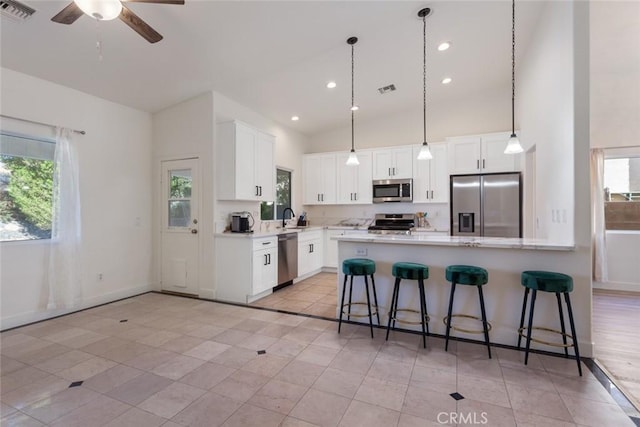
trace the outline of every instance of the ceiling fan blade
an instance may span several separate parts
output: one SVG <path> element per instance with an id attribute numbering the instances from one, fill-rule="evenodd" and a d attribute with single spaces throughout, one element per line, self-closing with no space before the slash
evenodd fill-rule
<path id="1" fill-rule="evenodd" d="M 148 41 L 151 43 L 155 43 L 163 39 L 163 37 L 145 22 L 126 7 L 123 4 L 123 8 L 119 18 L 135 31 Z"/>
<path id="2" fill-rule="evenodd" d="M 124 2 L 133 2 L 146 3 L 167 4 L 171 4 L 184 5 L 184 0 L 121 0 Z"/>
<path id="3" fill-rule="evenodd" d="M 58 14 L 51 18 L 51 21 L 58 23 L 65 24 L 69 25 L 76 21 L 78 18 L 84 14 L 80 8 L 74 3 L 76 2 L 72 2 L 68 5 L 61 11 Z"/>

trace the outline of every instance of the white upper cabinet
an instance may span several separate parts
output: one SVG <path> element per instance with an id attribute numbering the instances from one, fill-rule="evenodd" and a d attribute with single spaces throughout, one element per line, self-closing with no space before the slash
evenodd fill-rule
<path id="1" fill-rule="evenodd" d="M 269 135 L 238 121 L 217 124 L 217 149 L 216 153 L 217 167 L 218 199 L 228 200 L 273 201 L 275 192 L 275 166 L 274 161 L 275 137 Z"/>
<path id="2" fill-rule="evenodd" d="M 412 178 L 413 170 L 413 150 L 412 146 L 405 146 L 401 147 L 373 150 L 373 180 L 390 179 L 405 179 Z"/>
<path id="3" fill-rule="evenodd" d="M 320 154 L 303 155 L 303 187 L 303 203 L 308 205 L 321 204 L 336 204 L 336 153 L 322 153 Z"/>
<path id="4" fill-rule="evenodd" d="M 426 160 L 417 160 L 417 156 L 420 150 L 421 145 L 414 146 L 413 151 L 414 164 L 413 171 L 413 199 L 414 203 L 446 203 L 449 199 L 449 175 L 448 166 L 447 147 L 446 143 L 430 143 L 429 147 L 434 159 Z"/>
<path id="5" fill-rule="evenodd" d="M 508 132 L 493 134 L 447 138 L 449 156 L 449 170 L 450 174 L 468 174 L 479 173 L 508 172 L 517 171 L 519 167 L 519 155 L 505 154 L 503 153 L 510 135 Z"/>
<path id="6" fill-rule="evenodd" d="M 347 166 L 346 162 L 349 156 L 348 152 L 337 154 L 337 204 L 367 204 L 372 203 L 372 153 L 365 151 L 358 151 L 357 156 L 360 164 L 357 166 Z"/>

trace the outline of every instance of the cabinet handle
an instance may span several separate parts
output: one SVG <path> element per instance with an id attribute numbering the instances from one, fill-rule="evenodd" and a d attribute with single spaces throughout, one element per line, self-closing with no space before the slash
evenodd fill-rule
<path id="1" fill-rule="evenodd" d="M 357 197 L 357 193 L 354 193 L 354 200 L 358 201 L 356 200 L 358 200 Z"/>
<path id="2" fill-rule="evenodd" d="M 317 201 L 320 201 L 320 195 L 318 192 L 317 197 Z"/>
<path id="3" fill-rule="evenodd" d="M 313 244 L 309 244 L 309 253 L 313 253 Z"/>
<path id="4" fill-rule="evenodd" d="M 477 169 L 480 169 L 480 164 L 478 159 L 477 162 Z"/>
<path id="5" fill-rule="evenodd" d="M 272 242 L 263 242 L 262 245 L 268 245 Z"/>
<path id="6" fill-rule="evenodd" d="M 258 186 L 255 186 L 256 191 L 255 194 L 257 196 L 259 196 L 259 191 Z"/>
<path id="7" fill-rule="evenodd" d="M 392 175 L 391 172 L 391 168 L 388 168 L 388 175 L 391 176 Z"/>
<path id="8" fill-rule="evenodd" d="M 432 189 L 431 191 L 431 199 L 435 198 L 434 197 L 434 194 L 432 193 L 434 193 Z"/>
<path id="9" fill-rule="evenodd" d="M 268 265 L 268 264 L 267 260 L 268 262 L 267 254 L 264 255 L 265 260 L 263 265 L 266 265 L 264 266 Z"/>
<path id="10" fill-rule="evenodd" d="M 259 194 L 257 195 L 262 196 L 262 187 L 260 186 L 258 186 L 259 190 Z"/>
<path id="11" fill-rule="evenodd" d="M 429 190 L 426 190 L 426 198 L 429 199 Z"/>
<path id="12" fill-rule="evenodd" d="M 350 193 L 350 200 L 353 200 L 353 193 Z"/>
<path id="13" fill-rule="evenodd" d="M 321 201 L 325 202 L 324 201 L 324 193 L 321 193 Z"/>
<path id="14" fill-rule="evenodd" d="M 482 167 L 484 170 L 485 166 L 485 159 L 483 159 L 482 162 Z"/>
<path id="15" fill-rule="evenodd" d="M 270 266 L 271 262 L 271 254 L 267 254 L 268 258 L 268 263 Z"/>
<path id="16" fill-rule="evenodd" d="M 396 168 L 394 167 L 392 168 L 393 172 L 394 177 L 396 174 Z"/>

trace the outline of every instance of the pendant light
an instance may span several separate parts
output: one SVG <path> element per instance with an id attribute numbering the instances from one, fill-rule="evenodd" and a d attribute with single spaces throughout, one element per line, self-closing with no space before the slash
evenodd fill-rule
<path id="1" fill-rule="evenodd" d="M 346 41 L 351 47 L 351 114 L 351 150 L 348 158 L 345 165 L 351 166 L 355 166 L 359 165 L 359 161 L 356 154 L 354 147 L 354 113 L 358 108 L 354 102 L 354 45 L 358 41 L 357 37 L 351 37 Z"/>
<path id="2" fill-rule="evenodd" d="M 418 160 L 428 160 L 433 158 L 433 157 L 427 142 L 426 131 L 426 57 L 426 18 L 431 12 L 431 8 L 423 8 L 418 13 L 418 17 L 422 18 L 423 24 L 423 120 L 423 142 L 417 157 Z"/>
<path id="3" fill-rule="evenodd" d="M 515 0 L 512 0 L 512 133 L 504 152 L 506 154 L 516 154 L 521 153 L 524 151 L 515 132 L 515 59 Z"/>

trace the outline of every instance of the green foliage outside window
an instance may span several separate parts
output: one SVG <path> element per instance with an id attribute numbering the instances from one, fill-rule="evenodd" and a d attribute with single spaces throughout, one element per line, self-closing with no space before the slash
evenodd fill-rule
<path id="1" fill-rule="evenodd" d="M 10 177 L 5 190 L 1 193 L 0 214 L 3 221 L 16 219 L 21 220 L 41 230 L 47 231 L 51 230 L 52 222 L 53 174 L 53 162 L 48 160 L 40 160 L 20 157 L 6 156 L 0 156 L 1 162 L 10 173 Z"/>

